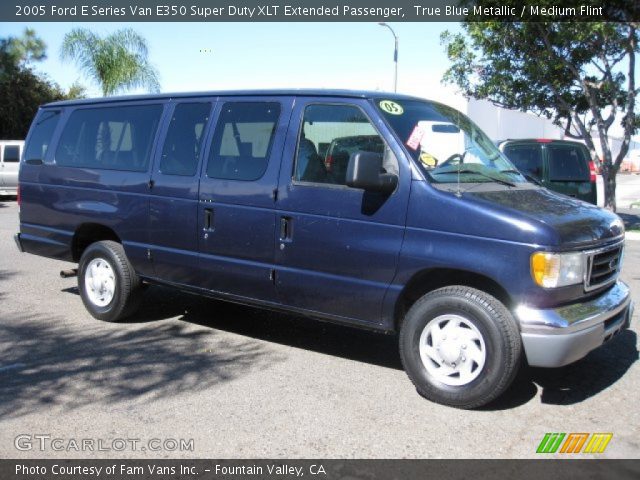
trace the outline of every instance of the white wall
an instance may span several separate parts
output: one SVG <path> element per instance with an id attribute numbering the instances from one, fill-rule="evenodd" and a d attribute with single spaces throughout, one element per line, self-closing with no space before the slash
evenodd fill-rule
<path id="1" fill-rule="evenodd" d="M 535 115 L 513 110 L 509 110 L 498 107 L 488 101 L 471 99 L 467 105 L 467 115 L 483 129 L 493 141 L 508 139 L 527 138 L 540 138 L 563 139 L 563 130 L 555 125 L 549 120 Z"/>

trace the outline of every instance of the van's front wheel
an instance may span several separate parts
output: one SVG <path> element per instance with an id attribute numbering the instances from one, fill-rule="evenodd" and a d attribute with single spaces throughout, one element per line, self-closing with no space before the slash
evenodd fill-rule
<path id="1" fill-rule="evenodd" d="M 140 293 L 140 282 L 134 270 L 128 260 L 121 244 L 113 241 L 101 241 L 92 244 L 83 253 L 79 263 L 78 280 L 78 286 L 82 300 L 86 308 L 92 316 L 103 321 L 114 322 L 120 321 L 133 313 L 139 305 Z"/>
<path id="2" fill-rule="evenodd" d="M 479 290 L 462 286 L 440 288 L 425 295 L 414 304 L 406 315 L 400 331 L 400 354 L 405 370 L 420 394 L 433 401 L 460 408 L 477 408 L 490 402 L 506 390 L 515 377 L 520 363 L 522 348 L 518 329 L 513 317 L 505 306 L 493 296 Z"/>

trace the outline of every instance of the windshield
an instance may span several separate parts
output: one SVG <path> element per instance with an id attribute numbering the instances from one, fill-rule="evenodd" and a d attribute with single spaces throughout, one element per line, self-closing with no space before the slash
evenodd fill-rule
<path id="1" fill-rule="evenodd" d="M 527 181 L 493 143 L 469 118 L 452 108 L 439 104 L 425 101 L 376 99 L 375 103 L 395 132 L 404 143 L 416 162 L 431 181 L 439 183 L 470 183 L 495 182 L 510 185 Z"/>

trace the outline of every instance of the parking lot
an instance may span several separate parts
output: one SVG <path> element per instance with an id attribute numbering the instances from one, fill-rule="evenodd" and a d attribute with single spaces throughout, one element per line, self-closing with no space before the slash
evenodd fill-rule
<path id="1" fill-rule="evenodd" d="M 18 228 L 18 210 L 14 201 L 0 202 L 0 456 L 7 458 L 48 457 L 168 457 L 247 458 L 254 457 L 353 458 L 532 457 L 545 432 L 613 432 L 613 437 L 604 456 L 640 458 L 640 414 L 636 405 L 640 384 L 637 308 L 631 329 L 575 364 L 557 370 L 529 369 L 522 371 L 514 386 L 499 401 L 479 411 L 461 411 L 431 403 L 419 397 L 401 368 L 395 338 L 201 298 L 157 287 L 148 288 L 141 311 L 125 324 L 101 323 L 88 315 L 78 295 L 75 278 L 61 279 L 58 272 L 71 264 L 18 253 L 12 237 Z M 31 448 L 19 450 L 13 445 L 16 435 L 40 435 L 63 439 L 99 439 L 142 439 L 193 439 L 193 451 L 106 450 L 101 452 Z M 640 297 L 640 241 L 628 241 L 622 278 L 631 285 L 636 302 Z"/>

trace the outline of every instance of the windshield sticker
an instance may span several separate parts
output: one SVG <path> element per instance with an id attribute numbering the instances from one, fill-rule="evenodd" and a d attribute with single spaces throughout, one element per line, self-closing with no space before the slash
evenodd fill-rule
<path id="1" fill-rule="evenodd" d="M 383 100 L 379 102 L 380 108 L 387 113 L 394 115 L 402 115 L 404 112 L 403 107 L 397 103 L 389 100 Z"/>
<path id="2" fill-rule="evenodd" d="M 425 133 L 424 129 L 418 124 L 413 130 L 409 138 L 406 143 L 408 147 L 414 150 L 417 150 L 423 137 Z"/>
<path id="3" fill-rule="evenodd" d="M 425 166 L 429 168 L 433 168 L 437 166 L 438 162 L 438 161 L 434 156 L 427 152 L 423 151 L 420 155 L 419 159 Z"/>

